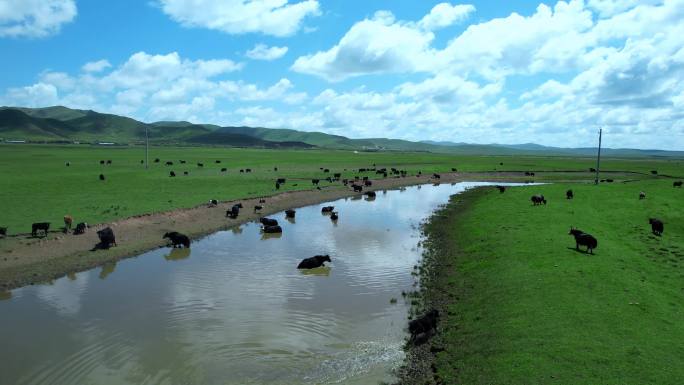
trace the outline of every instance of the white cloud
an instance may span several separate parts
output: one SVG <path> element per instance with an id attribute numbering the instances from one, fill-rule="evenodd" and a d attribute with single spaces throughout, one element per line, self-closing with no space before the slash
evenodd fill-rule
<path id="1" fill-rule="evenodd" d="M 107 60 L 103 59 L 101 60 L 87 63 L 82 66 L 82 70 L 85 72 L 100 72 L 107 68 L 111 67 L 111 65 Z"/>
<path id="2" fill-rule="evenodd" d="M 306 0 L 292 3 L 287 0 L 263 0 L 259 1 L 241 0 L 159 0 L 162 10 L 173 19 L 186 26 L 193 27 L 201 27 L 220 31 L 231 34 L 258 33 L 276 36 L 289 36 L 294 34 L 301 28 L 303 20 L 308 16 L 315 16 L 320 14 L 318 0 Z"/>
<path id="3" fill-rule="evenodd" d="M 264 44 L 257 44 L 250 50 L 246 52 L 246 56 L 252 59 L 256 60 L 260 60 L 271 61 L 283 57 L 287 52 L 289 48 L 285 46 L 281 47 L 274 46 L 270 47 Z"/>
<path id="4" fill-rule="evenodd" d="M 448 3 L 441 3 L 433 7 L 429 14 L 423 17 L 418 24 L 421 28 L 428 30 L 434 30 L 446 27 L 462 21 L 468 18 L 471 13 L 475 12 L 475 7 L 472 5 L 452 5 Z"/>
<path id="5" fill-rule="evenodd" d="M 4 0 L 0 2 L 0 37 L 25 37 L 36 38 L 43 37 L 57 33 L 63 24 L 70 22 L 77 16 L 77 9 L 74 0 Z"/>

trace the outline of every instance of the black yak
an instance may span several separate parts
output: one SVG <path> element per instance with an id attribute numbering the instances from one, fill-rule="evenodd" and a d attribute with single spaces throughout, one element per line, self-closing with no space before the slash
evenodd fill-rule
<path id="1" fill-rule="evenodd" d="M 566 199 L 572 199 L 574 198 L 574 194 L 572 189 L 570 189 L 566 191 Z"/>
<path id="2" fill-rule="evenodd" d="M 170 171 L 169 176 L 170 177 L 175 177 L 176 175 L 174 171 Z"/>
<path id="3" fill-rule="evenodd" d="M 173 248 L 180 247 L 182 246 L 186 248 L 190 248 L 190 240 L 186 235 L 176 232 L 168 232 L 164 234 L 163 239 L 167 239 L 171 240 Z"/>
<path id="4" fill-rule="evenodd" d="M 44 232 L 44 236 L 47 236 L 50 225 L 50 222 L 40 222 L 38 223 L 33 223 L 32 226 L 32 230 L 31 235 L 36 238 L 38 231 L 42 231 Z"/>
<path id="5" fill-rule="evenodd" d="M 103 181 L 105 180 L 105 176 L 102 174 L 99 175 L 99 180 Z"/>
<path id="6" fill-rule="evenodd" d="M 220 172 L 227 172 L 227 168 L 222 168 L 221 167 Z"/>
<path id="7" fill-rule="evenodd" d="M 531 198 L 531 200 L 536 207 L 536 205 L 540 205 L 543 203 L 545 206 L 547 202 L 545 199 L 543 195 L 533 195 Z"/>
<path id="8" fill-rule="evenodd" d="M 171 161 L 166 161 L 165 164 L 167 166 L 172 166 L 174 163 Z"/>
<path id="9" fill-rule="evenodd" d="M 184 173 L 182 173 L 186 176 L 190 174 L 189 173 L 188 171 L 184 171 Z"/>
<path id="10" fill-rule="evenodd" d="M 439 312 L 435 309 L 433 309 L 422 316 L 409 322 L 408 328 L 411 335 L 410 342 L 417 344 L 420 341 L 425 341 L 436 329 L 439 318 Z"/>
<path id="11" fill-rule="evenodd" d="M 336 212 L 332 212 L 330 218 L 333 221 L 337 221 L 339 218 L 338 213 Z"/>
<path id="12" fill-rule="evenodd" d="M 641 200 L 646 198 L 646 193 L 642 191 L 639 194 L 639 199 Z"/>
<path id="13" fill-rule="evenodd" d="M 506 187 L 504 186 L 497 186 L 497 190 L 498 189 L 500 193 L 504 193 L 506 191 Z"/>
<path id="14" fill-rule="evenodd" d="M 88 226 L 87 223 L 83 222 L 79 222 L 81 223 L 78 223 L 73 231 L 74 236 L 75 235 L 84 234 Z"/>
<path id="15" fill-rule="evenodd" d="M 7 227 L 0 227 L 0 236 L 1 236 L 5 237 L 7 234 Z"/>
<path id="16" fill-rule="evenodd" d="M 334 209 L 334 206 L 324 206 L 326 207 L 322 207 L 321 212 L 324 213 L 332 213 Z"/>
<path id="17" fill-rule="evenodd" d="M 282 233 L 282 228 L 278 225 L 274 225 L 276 226 L 264 226 L 263 228 L 263 232 L 269 234 L 273 234 Z"/>
<path id="18" fill-rule="evenodd" d="M 321 182 L 320 181 L 319 179 L 312 179 L 312 184 L 317 185 Z"/>
<path id="19" fill-rule="evenodd" d="M 682 181 L 676 181 L 674 182 L 673 183 L 673 187 L 677 187 L 681 188 L 682 186 Z"/>
<path id="20" fill-rule="evenodd" d="M 297 269 L 310 269 L 317 268 L 323 266 L 325 262 L 331 262 L 329 255 L 316 255 L 316 256 L 304 259 L 298 264 Z"/>
<path id="21" fill-rule="evenodd" d="M 278 178 L 276 182 L 276 183 L 280 184 L 284 184 L 286 183 L 286 179 L 284 178 Z"/>
<path id="22" fill-rule="evenodd" d="M 104 249 L 108 249 L 112 245 L 117 246 L 116 242 L 115 237 L 113 230 L 109 227 L 106 228 L 98 231 L 97 230 L 97 234 L 100 241 L 99 247 Z"/>
<path id="23" fill-rule="evenodd" d="M 99 161 L 100 165 L 104 165 L 105 163 L 105 161 L 103 160 L 101 160 Z"/>
<path id="24" fill-rule="evenodd" d="M 371 186 L 372 186 L 372 181 L 368 180 L 365 180 L 364 182 L 364 186 L 368 187 Z"/>
<path id="25" fill-rule="evenodd" d="M 664 225 L 662 221 L 658 219 L 654 218 L 649 218 L 649 223 L 651 224 L 652 232 L 652 233 L 661 237 L 664 230 Z"/>
<path id="26" fill-rule="evenodd" d="M 296 211 L 292 209 L 289 209 L 285 211 L 285 213 L 287 218 L 295 218 L 296 212 Z"/>
<path id="27" fill-rule="evenodd" d="M 432 177 L 436 179 L 440 179 L 441 177 L 439 174 L 435 173 L 434 173 Z"/>
<path id="28" fill-rule="evenodd" d="M 255 205 L 254 207 L 254 211 L 255 213 L 263 209 L 263 206 L 259 205 Z"/>
<path id="29" fill-rule="evenodd" d="M 277 226 L 278 224 L 278 220 L 269 218 L 263 217 L 259 220 L 262 225 L 267 226 Z"/>
<path id="30" fill-rule="evenodd" d="M 204 164 L 203 163 L 199 163 L 198 161 L 197 166 L 200 167 L 204 167 Z"/>
<path id="31" fill-rule="evenodd" d="M 595 237 L 578 229 L 571 228 L 569 234 L 574 236 L 576 243 L 576 249 L 579 250 L 579 246 L 587 246 L 587 252 L 593 254 L 593 249 L 597 248 L 597 241 Z"/>
<path id="32" fill-rule="evenodd" d="M 232 206 L 231 210 L 227 210 L 226 213 L 226 217 L 229 217 L 233 219 L 237 218 L 239 214 L 239 212 L 241 205 L 239 207 L 237 204 Z"/>
<path id="33" fill-rule="evenodd" d="M 218 205 L 218 201 L 215 199 L 210 199 L 208 203 L 209 207 L 213 207 Z"/>

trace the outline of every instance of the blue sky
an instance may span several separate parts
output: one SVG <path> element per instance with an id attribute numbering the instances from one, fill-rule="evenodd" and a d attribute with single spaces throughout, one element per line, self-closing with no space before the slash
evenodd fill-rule
<path id="1" fill-rule="evenodd" d="M 597 128 L 604 127 L 609 147 L 682 149 L 684 142 L 684 0 L 596 0 L 541 3 L 537 1 L 470 1 L 461 3 L 432 1 L 218 0 L 82 0 L 0 0 L 0 70 L 0 104 L 39 107 L 57 104 L 130 116 L 144 121 L 179 120 L 226 125 L 249 125 L 325 132 L 355 137 L 386 137 L 484 143 L 538 143 L 562 146 L 593 146 Z"/>

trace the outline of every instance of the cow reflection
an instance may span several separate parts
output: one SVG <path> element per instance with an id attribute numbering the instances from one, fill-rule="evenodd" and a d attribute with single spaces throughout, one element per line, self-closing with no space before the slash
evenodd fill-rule
<path id="1" fill-rule="evenodd" d="M 303 275 L 312 276 L 324 276 L 326 277 L 330 275 L 331 269 L 329 266 L 324 266 L 320 267 L 311 269 L 301 269 L 297 270 Z"/>
<path id="2" fill-rule="evenodd" d="M 164 256 L 165 260 L 170 261 L 177 261 L 186 259 L 190 256 L 191 252 L 191 248 L 172 248 L 169 253 L 169 254 Z"/>
<path id="3" fill-rule="evenodd" d="M 100 271 L 99 278 L 104 280 L 105 279 L 111 274 L 115 271 L 116 266 L 117 262 L 108 262 L 110 263 L 106 263 L 102 266 L 102 270 Z"/>

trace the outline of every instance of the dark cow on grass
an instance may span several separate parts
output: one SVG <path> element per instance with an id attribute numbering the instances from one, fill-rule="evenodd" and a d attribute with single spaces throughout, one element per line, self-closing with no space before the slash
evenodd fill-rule
<path id="1" fill-rule="evenodd" d="M 312 269 L 317 268 L 323 266 L 325 262 L 331 262 L 329 255 L 316 255 L 316 256 L 304 259 L 298 264 L 297 269 Z"/>
<path id="2" fill-rule="evenodd" d="M 221 162 L 221 160 L 216 160 L 215 162 L 216 164 L 220 164 Z"/>
<path id="3" fill-rule="evenodd" d="M 263 232 L 267 234 L 278 234 L 283 232 L 281 227 L 278 225 L 274 225 L 276 226 L 263 226 Z"/>
<path id="4" fill-rule="evenodd" d="M 190 248 L 190 239 L 186 235 L 176 232 L 166 232 L 162 239 L 169 239 L 172 243 L 173 248 L 181 247 Z"/>
<path id="5" fill-rule="evenodd" d="M 296 212 L 295 210 L 291 209 L 285 211 L 286 217 L 287 218 L 295 218 Z"/>
<path id="6" fill-rule="evenodd" d="M 95 248 L 108 249 L 112 245 L 117 246 L 115 236 L 113 231 L 109 226 L 107 228 L 97 231 L 98 238 L 100 239 L 100 243 Z"/>
<path id="7" fill-rule="evenodd" d="M 321 212 L 324 213 L 332 213 L 334 209 L 334 206 L 324 206 L 326 207 L 322 207 Z"/>
<path id="8" fill-rule="evenodd" d="M 500 193 L 504 193 L 506 191 L 506 187 L 504 186 L 496 186 Z"/>
<path id="9" fill-rule="evenodd" d="M 231 210 L 227 210 L 226 213 L 226 217 L 228 217 L 234 219 L 238 217 L 241 205 L 237 205 L 237 204 L 232 206 Z"/>
<path id="10" fill-rule="evenodd" d="M 642 190 L 639 194 L 639 199 L 641 200 L 646 198 L 646 193 L 643 191 Z"/>
<path id="11" fill-rule="evenodd" d="M 44 236 L 47 236 L 50 225 L 50 222 L 40 222 L 38 223 L 33 223 L 32 226 L 32 230 L 31 235 L 36 238 L 38 231 L 42 231 L 44 234 Z"/>
<path id="12" fill-rule="evenodd" d="M 106 180 L 105 179 L 105 176 L 102 174 L 99 175 L 99 180 L 102 181 Z"/>
<path id="13" fill-rule="evenodd" d="M 255 205 L 254 207 L 254 211 L 255 213 L 263 209 L 263 206 L 259 205 Z"/>
<path id="14" fill-rule="evenodd" d="M 536 207 L 536 205 L 540 205 L 543 203 L 545 206 L 547 202 L 543 195 L 533 195 L 531 198 L 531 200 Z"/>
<path id="15" fill-rule="evenodd" d="M 88 226 L 87 223 L 83 222 L 79 222 L 81 223 L 78 223 L 73 231 L 73 234 L 76 235 L 84 234 Z"/>
<path id="16" fill-rule="evenodd" d="M 598 243 L 596 238 L 589 234 L 582 231 L 578 229 L 571 228 L 569 234 L 574 236 L 576 243 L 576 250 L 579 250 L 579 246 L 583 246 L 587 247 L 586 253 L 594 254 L 592 250 L 596 248 Z"/>
<path id="17" fill-rule="evenodd" d="M 154 161 L 154 163 L 159 163 L 160 161 L 160 159 L 159 158 L 155 158 Z"/>
<path id="18" fill-rule="evenodd" d="M 359 185 L 354 185 L 356 184 L 352 185 L 352 187 L 355 193 L 356 192 L 361 192 L 363 191 L 363 187 Z"/>
<path id="19" fill-rule="evenodd" d="M 652 233 L 661 237 L 664 230 L 664 223 L 660 220 L 656 218 L 649 218 L 649 223 L 651 224 L 652 232 Z"/>
<path id="20" fill-rule="evenodd" d="M 100 165 L 105 165 L 105 161 L 103 160 L 101 160 L 99 161 Z"/>
<path id="21" fill-rule="evenodd" d="M 411 335 L 409 342 L 414 344 L 419 345 L 427 341 L 435 332 L 439 318 L 439 313 L 435 308 L 422 316 L 409 322 L 408 328 Z"/>
<path id="22" fill-rule="evenodd" d="M 0 227 L 0 236 L 4 237 L 7 236 L 7 227 Z"/>
<path id="23" fill-rule="evenodd" d="M 280 184 L 284 184 L 286 183 L 286 179 L 284 178 L 278 178 L 276 182 L 276 183 Z"/>
<path id="24" fill-rule="evenodd" d="M 176 175 L 174 171 L 170 171 L 169 176 L 170 177 L 175 177 Z"/>
<path id="25" fill-rule="evenodd" d="M 222 168 L 221 167 L 220 172 L 227 172 L 227 168 Z"/>
<path id="26" fill-rule="evenodd" d="M 574 194 L 572 189 L 570 189 L 566 191 L 566 199 L 572 199 L 574 198 Z"/>
<path id="27" fill-rule="evenodd" d="M 172 161 L 168 161 L 164 163 L 166 164 L 164 165 L 168 166 L 172 166 L 174 163 Z"/>
<path id="28" fill-rule="evenodd" d="M 317 185 L 321 182 L 320 181 L 319 179 L 312 179 L 312 184 Z"/>
<path id="29" fill-rule="evenodd" d="M 674 182 L 673 183 L 673 187 L 677 187 L 681 188 L 682 187 L 682 183 L 684 182 L 680 181 L 676 181 Z"/>
<path id="30" fill-rule="evenodd" d="M 211 199 L 210 201 L 209 199 L 208 206 L 210 207 L 214 207 L 218 205 L 218 201 L 215 199 Z"/>
<path id="31" fill-rule="evenodd" d="M 107 165 L 111 165 L 112 164 L 112 160 L 107 160 L 106 163 Z"/>
<path id="32" fill-rule="evenodd" d="M 269 218 L 263 217 L 259 220 L 262 225 L 267 226 L 277 226 L 278 224 L 278 220 Z"/>
<path id="33" fill-rule="evenodd" d="M 364 182 L 364 186 L 368 187 L 371 186 L 372 186 L 372 181 L 368 180 L 365 180 Z"/>
<path id="34" fill-rule="evenodd" d="M 190 174 L 189 173 L 188 171 L 184 171 L 184 173 L 182 173 L 186 176 Z"/>
<path id="35" fill-rule="evenodd" d="M 204 167 L 204 164 L 202 163 L 197 163 L 197 166 L 200 167 Z"/>

